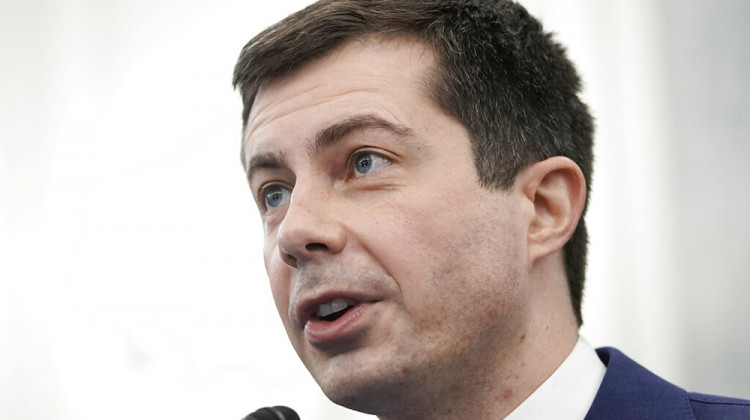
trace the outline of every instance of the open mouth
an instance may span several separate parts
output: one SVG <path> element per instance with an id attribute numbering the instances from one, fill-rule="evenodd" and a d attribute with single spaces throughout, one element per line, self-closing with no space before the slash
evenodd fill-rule
<path id="1" fill-rule="evenodd" d="M 338 319 L 355 306 L 357 305 L 357 302 L 351 299 L 337 298 L 328 303 L 319 305 L 315 313 L 316 317 L 320 320 L 328 322 L 332 322 Z"/>

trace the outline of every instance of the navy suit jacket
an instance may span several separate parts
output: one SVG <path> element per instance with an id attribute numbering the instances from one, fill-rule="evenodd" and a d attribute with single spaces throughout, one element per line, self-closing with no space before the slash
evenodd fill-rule
<path id="1" fill-rule="evenodd" d="M 598 356 L 607 367 L 603 381 L 585 420 L 604 419 L 693 419 L 697 420 L 706 419 L 750 420 L 750 401 L 694 393 L 690 393 L 660 378 L 613 348 L 602 348 L 597 350 Z"/>

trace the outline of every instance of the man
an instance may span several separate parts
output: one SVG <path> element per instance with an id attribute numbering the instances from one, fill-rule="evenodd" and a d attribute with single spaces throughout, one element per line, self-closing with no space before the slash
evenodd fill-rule
<path id="1" fill-rule="evenodd" d="M 749 402 L 689 394 L 657 378 L 615 350 L 600 349 L 598 355 L 578 334 L 587 244 L 584 216 L 591 176 L 593 121 L 579 97 L 579 78 L 563 50 L 519 4 L 500 0 L 323 0 L 264 31 L 246 45 L 236 66 L 234 82 L 244 98 L 242 160 L 265 228 L 265 262 L 277 307 L 294 349 L 328 397 L 336 403 L 386 419 L 519 418 L 738 418 L 750 416 Z"/>

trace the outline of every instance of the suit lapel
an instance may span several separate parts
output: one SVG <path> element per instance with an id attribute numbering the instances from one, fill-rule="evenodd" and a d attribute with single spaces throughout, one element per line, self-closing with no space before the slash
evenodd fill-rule
<path id="1" fill-rule="evenodd" d="M 585 420 L 606 419 L 695 419 L 687 393 L 682 389 L 660 378 L 613 348 L 602 348 L 597 350 L 598 355 L 607 368 L 603 381 Z"/>

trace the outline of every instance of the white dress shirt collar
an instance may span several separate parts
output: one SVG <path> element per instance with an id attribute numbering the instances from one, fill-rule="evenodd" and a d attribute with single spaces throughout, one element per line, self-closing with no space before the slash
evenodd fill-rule
<path id="1" fill-rule="evenodd" d="M 584 418 L 590 407 L 602 382 L 606 368 L 597 355 L 593 347 L 583 338 L 579 337 L 577 344 L 569 355 L 552 375 L 523 402 L 507 416 L 506 420 L 548 419 L 565 420 L 580 420 Z"/>

